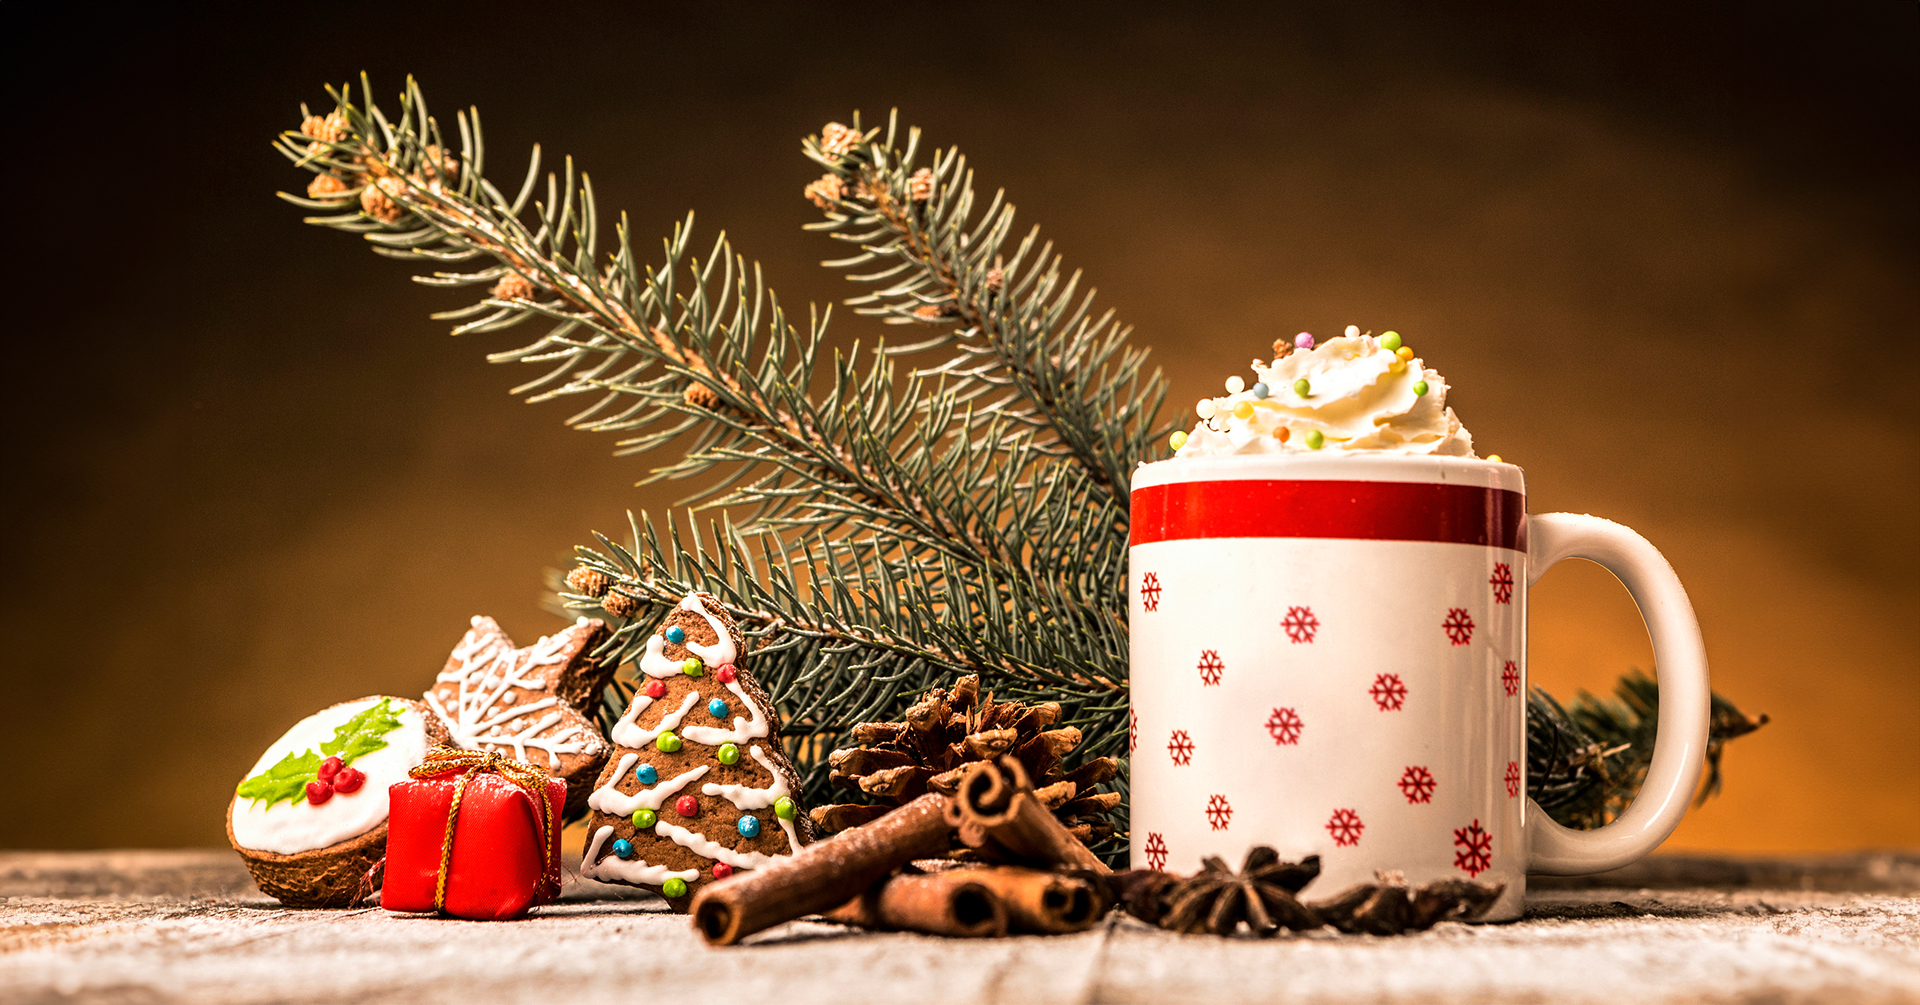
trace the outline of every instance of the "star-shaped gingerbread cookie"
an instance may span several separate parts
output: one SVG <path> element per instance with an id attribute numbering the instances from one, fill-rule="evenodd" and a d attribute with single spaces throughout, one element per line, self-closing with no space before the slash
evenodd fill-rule
<path id="1" fill-rule="evenodd" d="M 445 725 L 455 747 L 496 752 L 539 766 L 568 784 L 567 817 L 585 812 L 587 798 L 609 755 L 609 746 L 591 713 L 617 665 L 593 658 L 593 651 L 611 634 L 603 621 L 581 618 L 571 627 L 519 649 L 493 619 L 478 615 L 424 699 Z"/>

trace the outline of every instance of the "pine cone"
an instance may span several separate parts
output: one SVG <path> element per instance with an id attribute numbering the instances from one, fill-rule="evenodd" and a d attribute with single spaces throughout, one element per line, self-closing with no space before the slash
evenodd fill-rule
<path id="1" fill-rule="evenodd" d="M 347 119 L 337 110 L 324 117 L 311 115 L 305 118 L 300 131 L 313 140 L 323 143 L 332 143 L 344 141 L 351 134 Z"/>
<path id="2" fill-rule="evenodd" d="M 491 295 L 496 298 L 530 300 L 535 296 L 535 286 L 528 278 L 516 272 L 508 272 L 499 279 L 491 289 Z"/>
<path id="3" fill-rule="evenodd" d="M 597 570 L 582 566 L 570 571 L 566 577 L 566 584 L 578 594 L 596 598 L 605 597 L 613 581 L 611 577 Z"/>
<path id="4" fill-rule="evenodd" d="M 930 199 L 933 188 L 933 177 L 930 169 L 923 167 L 912 174 L 907 181 L 907 190 L 910 198 L 917 202 L 924 202 Z"/>
<path id="5" fill-rule="evenodd" d="M 1039 797 L 1074 834 L 1086 843 L 1112 835 L 1113 827 L 1102 818 L 1120 801 L 1119 793 L 1094 793 L 1094 786 L 1118 776 L 1117 761 L 1099 757 L 1067 772 L 1061 762 L 1083 739 L 1077 727 L 1050 729 L 1062 712 L 1056 701 L 1030 705 L 1015 701 L 994 703 L 991 694 L 980 696 L 978 676 L 961 677 L 951 690 L 936 688 L 905 713 L 905 722 L 874 722 L 855 725 L 849 736 L 858 746 L 834 751 L 828 758 L 831 782 L 865 793 L 875 805 L 843 804 L 816 808 L 811 815 L 817 825 L 831 832 L 862 824 L 931 790 L 953 795 L 965 765 L 1011 753 L 1026 769 Z"/>
<path id="6" fill-rule="evenodd" d="M 404 212 L 389 194 L 399 183 L 391 177 L 382 177 L 374 184 L 363 187 L 360 198 L 362 210 L 367 215 L 384 223 L 394 223 L 403 216 Z"/>
<path id="7" fill-rule="evenodd" d="M 834 203 L 839 200 L 845 191 L 843 181 L 839 176 L 829 173 L 805 187 L 803 195 L 821 209 L 825 210 L 833 208 Z"/>
<path id="8" fill-rule="evenodd" d="M 307 193 L 310 199 L 329 199 L 337 197 L 349 189 L 347 184 L 340 178 L 332 174 L 319 174 L 308 184 Z"/>
<path id="9" fill-rule="evenodd" d="M 641 605 L 639 601 L 623 593 L 609 591 L 601 599 L 601 606 L 607 613 L 624 618 L 631 618 L 639 612 Z"/>
<path id="10" fill-rule="evenodd" d="M 860 139 L 859 131 L 837 122 L 831 122 L 824 127 L 821 134 L 820 145 L 823 152 L 831 156 L 843 158 L 850 152 Z"/>

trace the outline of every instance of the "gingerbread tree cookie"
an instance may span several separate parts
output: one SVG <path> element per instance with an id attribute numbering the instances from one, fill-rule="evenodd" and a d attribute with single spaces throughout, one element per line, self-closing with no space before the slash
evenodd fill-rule
<path id="1" fill-rule="evenodd" d="M 778 718 L 770 699 L 745 667 L 745 639 L 710 594 L 689 594 L 657 629 L 638 664 L 645 681 L 611 732 L 616 754 L 588 800 L 593 813 L 582 875 L 603 881 L 655 887 L 682 913 L 700 884 L 759 867 L 792 853 L 811 839 L 810 823 L 798 803 L 799 779 L 781 747 Z"/>
<path id="2" fill-rule="evenodd" d="M 478 751 L 490 750 L 542 767 L 568 784 L 567 817 L 583 814 L 593 782 L 607 762 L 609 748 L 590 712 L 614 672 L 613 662 L 594 659 L 593 652 L 610 634 L 603 621 L 580 618 L 573 626 L 519 649 L 492 619 L 478 615 L 424 699 L 445 724 L 455 746 Z"/>

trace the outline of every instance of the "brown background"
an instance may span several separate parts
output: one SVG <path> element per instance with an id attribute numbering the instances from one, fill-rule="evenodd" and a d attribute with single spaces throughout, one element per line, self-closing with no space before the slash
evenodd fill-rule
<path id="1" fill-rule="evenodd" d="M 647 248 L 690 206 L 761 261 L 789 305 L 846 296 L 798 193 L 812 174 L 797 144 L 827 120 L 897 106 L 936 143 L 962 145 L 988 189 L 1003 185 L 1153 346 L 1184 408 L 1279 334 L 1357 325 L 1401 330 L 1459 388 L 1452 400 L 1481 447 L 1527 467 L 1536 510 L 1589 510 L 1636 526 L 1669 555 L 1696 599 L 1719 689 L 1776 722 L 1729 752 L 1729 794 L 1689 818 L 1669 847 L 1777 851 L 1920 845 L 1920 640 L 1916 633 L 1915 265 L 1916 11 L 1914 4 L 1498 5 L 1438 12 L 1416 3 L 1289 5 L 1285 13 L 973 4 L 909 13 L 889 5 L 810 5 L 691 15 L 669 8 L 302 6 L 273 22 L 248 9 L 176 14 L 10 3 L 0 7 L 7 93 L 7 515 L 0 620 L 6 642 L 0 846 L 217 845 L 225 796 L 262 747 L 296 718 L 340 698 L 421 691 L 476 611 L 529 639 L 552 624 L 536 607 L 542 572 L 631 507 L 661 512 L 675 493 L 632 489 L 645 460 L 611 458 L 609 441 L 563 429 L 563 406 L 528 408 L 502 393 L 523 376 L 482 362 L 516 333 L 454 341 L 426 313 L 459 303 L 270 197 L 305 180 L 267 146 L 330 81 L 369 70 L 384 102 L 415 72 L 444 118 L 469 102 L 485 110 L 493 175 L 514 181 L 534 140 L 589 167 L 608 211 L 626 209 Z M 1637 615 L 1602 571 L 1559 569 L 1535 593 L 1533 676 L 1563 697 L 1649 659 Z M 872 339 L 878 329 L 844 320 L 839 337 Z"/>

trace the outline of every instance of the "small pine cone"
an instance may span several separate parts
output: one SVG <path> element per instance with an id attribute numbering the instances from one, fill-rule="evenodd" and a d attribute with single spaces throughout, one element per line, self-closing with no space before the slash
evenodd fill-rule
<path id="1" fill-rule="evenodd" d="M 705 385 L 696 383 L 689 386 L 684 393 L 684 398 L 687 403 L 694 406 L 710 410 L 718 409 L 721 404 L 721 398 L 715 391 Z"/>
<path id="2" fill-rule="evenodd" d="M 456 158 L 444 152 L 436 145 L 427 145 L 424 149 L 420 170 L 424 178 L 429 182 L 440 181 L 452 182 L 457 180 L 459 164 Z"/>
<path id="3" fill-rule="evenodd" d="M 310 199 L 334 199 L 349 189 L 346 183 L 338 177 L 332 174 L 319 174 L 308 184 L 307 193 Z"/>
<path id="4" fill-rule="evenodd" d="M 579 594 L 596 598 L 605 597 L 613 581 L 609 576 L 597 570 L 582 566 L 571 570 L 566 577 L 566 584 Z"/>
<path id="5" fill-rule="evenodd" d="M 822 210 L 832 209 L 834 203 L 840 200 L 845 190 L 844 183 L 839 176 L 829 173 L 805 187 L 803 195 Z"/>
<path id="6" fill-rule="evenodd" d="M 952 316 L 956 311 L 952 304 L 943 303 L 941 304 L 926 304 L 916 308 L 913 312 L 914 316 L 923 321 L 933 322 L 942 320 Z"/>
<path id="7" fill-rule="evenodd" d="M 917 202 L 924 202 L 930 199 L 933 189 L 933 177 L 930 169 L 923 167 L 912 174 L 907 181 L 907 190 L 910 198 Z"/>
<path id="8" fill-rule="evenodd" d="M 531 300 L 535 293 L 534 284 L 524 276 L 516 272 L 508 272 L 499 279 L 490 291 L 492 296 L 499 299 L 510 299 Z"/>
<path id="9" fill-rule="evenodd" d="M 837 122 L 831 122 L 824 127 L 821 134 L 820 146 L 823 152 L 831 156 L 843 158 L 850 152 L 860 139 L 859 131 Z"/>
<path id="10" fill-rule="evenodd" d="M 308 115 L 302 122 L 301 133 L 322 144 L 339 142 L 349 138 L 350 131 L 346 118 L 336 110 L 324 117 Z"/>
<path id="11" fill-rule="evenodd" d="M 1005 279 L 1003 269 L 996 265 L 988 271 L 985 282 L 986 289 L 991 292 L 998 292 L 1003 289 Z"/>
<path id="12" fill-rule="evenodd" d="M 360 198 L 362 210 L 367 215 L 384 223 L 392 223 L 397 221 L 404 215 L 404 211 L 387 193 L 399 184 L 391 177 L 382 177 L 376 184 L 367 186 L 362 190 Z"/>
<path id="13" fill-rule="evenodd" d="M 607 613 L 624 618 L 631 618 L 639 612 L 641 606 L 639 601 L 622 593 L 609 591 L 601 600 L 601 606 Z"/>

